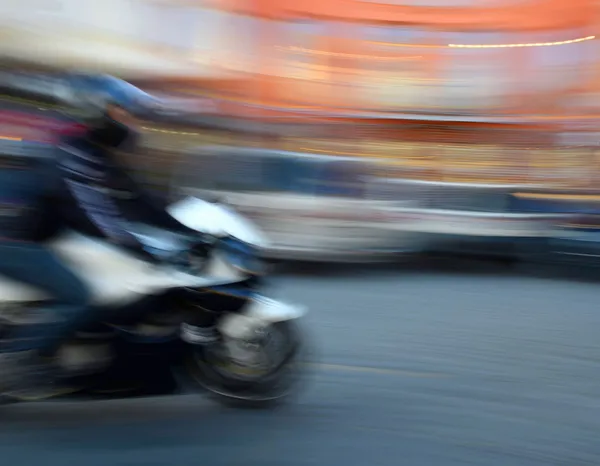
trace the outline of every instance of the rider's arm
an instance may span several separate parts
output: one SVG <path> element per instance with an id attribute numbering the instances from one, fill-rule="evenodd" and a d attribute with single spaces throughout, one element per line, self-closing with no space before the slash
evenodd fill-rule
<path id="1" fill-rule="evenodd" d="M 108 178 L 106 165 L 100 156 L 67 144 L 60 146 L 61 151 L 58 161 L 58 167 L 67 188 L 79 207 L 99 230 L 104 235 L 113 242 L 129 249 L 146 259 L 153 259 L 145 251 L 142 245 L 127 230 L 127 222 L 120 212 L 110 193 L 107 183 Z"/>
<path id="2" fill-rule="evenodd" d="M 136 220 L 156 227 L 185 235 L 196 236 L 200 234 L 195 230 L 191 229 L 181 223 L 167 212 L 165 203 L 158 199 L 151 193 L 145 189 L 125 170 L 118 166 L 113 164 L 113 169 L 115 170 L 116 178 L 120 184 L 119 188 L 123 189 L 130 194 L 132 204 L 135 211 L 134 213 Z"/>

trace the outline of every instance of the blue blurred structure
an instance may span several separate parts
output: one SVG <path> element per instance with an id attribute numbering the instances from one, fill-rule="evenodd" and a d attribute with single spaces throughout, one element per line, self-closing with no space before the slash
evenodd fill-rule
<path id="1" fill-rule="evenodd" d="M 564 262 L 574 262 L 589 265 L 600 266 L 600 192 L 588 191 L 567 191 L 547 190 L 543 192 L 522 192 L 513 196 L 512 201 L 514 208 L 537 213 L 557 213 L 566 215 L 564 221 L 557 224 L 549 233 L 545 242 L 538 250 L 536 260 L 541 261 Z"/>

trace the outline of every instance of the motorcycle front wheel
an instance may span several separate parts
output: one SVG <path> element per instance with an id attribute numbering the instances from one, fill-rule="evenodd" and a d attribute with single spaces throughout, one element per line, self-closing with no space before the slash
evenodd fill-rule
<path id="1" fill-rule="evenodd" d="M 237 342 L 235 348 L 225 342 L 221 342 L 208 346 L 191 346 L 186 362 L 186 371 L 193 381 L 218 402 L 235 407 L 256 408 L 272 407 L 288 400 L 299 393 L 307 374 L 307 366 L 303 360 L 307 353 L 307 345 L 297 323 L 293 321 L 284 321 L 269 325 L 257 340 L 250 342 Z"/>

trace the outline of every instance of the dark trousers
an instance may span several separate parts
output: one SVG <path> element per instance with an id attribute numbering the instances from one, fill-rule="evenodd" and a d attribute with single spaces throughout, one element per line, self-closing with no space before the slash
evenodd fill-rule
<path id="1" fill-rule="evenodd" d="M 51 298 L 41 311 L 52 313 L 48 316 L 49 323 L 21 325 L 17 327 L 2 350 L 6 352 L 12 352 L 28 350 L 39 350 L 42 354 L 51 355 L 64 338 L 68 337 L 86 322 L 89 310 L 90 294 L 85 284 L 47 248 L 35 243 L 13 243 L 0 241 L 0 274 L 36 287 L 49 294 Z"/>

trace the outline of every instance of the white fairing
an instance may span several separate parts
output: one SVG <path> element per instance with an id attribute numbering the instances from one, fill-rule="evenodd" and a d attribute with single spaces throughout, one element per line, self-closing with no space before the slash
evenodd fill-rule
<path id="1" fill-rule="evenodd" d="M 81 277 L 91 290 L 94 302 L 99 305 L 117 305 L 132 302 L 144 295 L 156 293 L 167 288 L 186 285 L 193 286 L 208 286 L 219 281 L 212 278 L 199 278 L 170 269 L 153 267 L 122 250 L 107 243 L 70 232 L 56 239 L 48 246 L 59 256 Z M 0 282 L 0 301 L 21 302 L 47 299 L 44 293 L 32 287 L 1 277 Z M 45 273 L 42 269 L 38 273 Z"/>
<path id="2" fill-rule="evenodd" d="M 48 246 L 60 257 L 84 280 L 91 290 L 95 304 L 103 306 L 112 305 L 122 305 L 139 299 L 144 295 L 156 293 L 172 287 L 185 286 L 208 286 L 231 282 L 238 278 L 221 257 L 214 257 L 204 277 L 197 277 L 168 269 L 153 267 L 121 249 L 101 241 L 70 232 L 51 242 Z M 252 225 L 234 212 L 222 207 L 196 199 L 190 198 L 172 206 L 169 210 L 179 221 L 198 231 L 232 235 L 246 242 L 256 245 L 264 244 L 263 236 Z M 0 301 L 9 302 L 22 302 L 49 299 L 44 293 L 37 289 L 0 276 Z M 154 241 L 162 241 L 159 237 Z M 45 273 L 42 269 L 37 273 Z"/>
<path id="3" fill-rule="evenodd" d="M 306 313 L 306 309 L 302 306 L 292 304 L 263 297 L 256 297 L 243 313 L 239 314 L 228 314 L 220 323 L 220 331 L 225 335 L 234 339 L 242 339 L 251 338 L 256 331 L 269 325 L 278 322 L 297 319 L 301 317 Z"/>
<path id="4" fill-rule="evenodd" d="M 230 235 L 249 244 L 262 248 L 267 246 L 268 242 L 265 236 L 255 225 L 233 210 L 223 205 L 207 202 L 197 198 L 192 197 L 188 197 L 170 206 L 168 210 L 171 215 L 180 222 L 190 228 L 217 236 Z"/>

